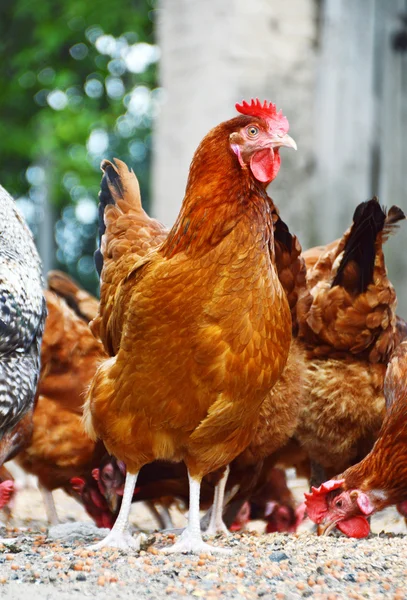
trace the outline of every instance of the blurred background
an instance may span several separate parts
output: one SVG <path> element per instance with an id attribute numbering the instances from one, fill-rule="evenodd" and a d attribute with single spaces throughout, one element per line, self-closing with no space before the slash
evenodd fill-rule
<path id="1" fill-rule="evenodd" d="M 290 132 L 298 144 L 298 153 L 284 152 L 282 168 L 270 191 L 284 218 L 306 248 L 335 239 L 350 225 L 355 205 L 376 193 L 385 206 L 396 204 L 407 210 L 407 0 L 397 0 L 189 0 L 127 0 L 88 2 L 81 0 L 16 0 L 0 4 L 0 182 L 16 199 L 35 235 L 46 270 L 57 267 L 70 272 L 87 290 L 96 292 L 97 280 L 93 265 L 101 158 L 119 157 L 133 167 L 140 181 L 143 200 L 148 211 L 169 226 L 174 222 L 182 200 L 190 161 L 197 144 L 212 126 L 235 115 L 234 102 L 253 97 L 275 101 L 290 121 Z M 399 296 L 399 314 L 407 317 L 407 223 L 386 246 L 387 265 Z"/>

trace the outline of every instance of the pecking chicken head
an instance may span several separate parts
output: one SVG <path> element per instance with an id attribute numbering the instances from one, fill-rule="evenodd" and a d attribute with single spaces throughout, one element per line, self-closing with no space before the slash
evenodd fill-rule
<path id="1" fill-rule="evenodd" d="M 365 493 L 355 489 L 347 490 L 343 490 L 344 479 L 327 481 L 318 488 L 312 487 L 311 493 L 305 493 L 305 502 L 307 509 L 307 514 L 311 520 L 318 524 L 318 535 L 326 535 L 336 527 L 342 532 L 349 537 L 361 538 L 366 537 L 370 531 L 370 527 L 367 517 L 374 512 L 374 508 L 370 501 L 369 497 Z"/>

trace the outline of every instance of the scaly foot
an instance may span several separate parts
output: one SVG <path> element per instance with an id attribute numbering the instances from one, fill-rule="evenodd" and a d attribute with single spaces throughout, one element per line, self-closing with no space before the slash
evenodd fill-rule
<path id="1" fill-rule="evenodd" d="M 205 553 L 210 554 L 214 553 L 225 554 L 232 554 L 232 550 L 220 547 L 215 547 L 210 545 L 203 541 L 199 534 L 193 534 L 186 528 L 183 533 L 173 546 L 162 549 L 162 552 L 167 554 L 172 553 L 187 553 L 200 554 Z"/>
<path id="2" fill-rule="evenodd" d="M 117 548 L 123 550 L 140 550 L 140 545 L 146 538 L 145 534 L 140 534 L 136 537 L 134 537 L 127 531 L 122 532 L 118 531 L 114 531 L 113 528 L 106 537 L 102 540 L 93 545 L 88 547 L 89 550 L 98 550 L 104 548 Z"/>
<path id="3" fill-rule="evenodd" d="M 228 529 L 223 521 L 221 521 L 217 523 L 212 523 L 212 521 L 211 521 L 208 527 L 203 533 L 207 536 L 214 536 L 220 533 L 226 535 L 227 537 L 231 535 Z"/>

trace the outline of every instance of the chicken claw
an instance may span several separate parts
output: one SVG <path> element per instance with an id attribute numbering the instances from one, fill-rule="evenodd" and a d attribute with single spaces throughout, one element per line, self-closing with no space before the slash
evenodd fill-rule
<path id="1" fill-rule="evenodd" d="M 227 466 L 222 477 L 215 488 L 214 499 L 209 525 L 204 533 L 209 536 L 213 536 L 219 533 L 229 536 L 230 533 L 223 520 L 223 515 L 225 491 L 227 481 L 230 470 L 230 466 Z"/>
<path id="2" fill-rule="evenodd" d="M 89 547 L 90 550 L 98 550 L 107 547 L 112 547 L 124 550 L 132 549 L 138 551 L 141 543 L 147 537 L 143 534 L 139 534 L 135 539 L 128 530 L 128 520 L 134 489 L 137 479 L 138 473 L 132 474 L 127 471 L 124 493 L 120 511 L 113 528 L 105 538 L 97 543 Z"/>
<path id="3" fill-rule="evenodd" d="M 88 547 L 89 550 L 98 550 L 109 547 L 113 548 L 117 548 L 123 550 L 127 550 L 129 549 L 139 551 L 141 543 L 147 539 L 144 534 L 140 534 L 136 537 L 132 536 L 129 531 L 117 531 L 111 530 L 109 534 L 102 540 Z"/>
<path id="4" fill-rule="evenodd" d="M 230 532 L 225 524 L 222 519 L 219 522 L 212 524 L 212 521 L 209 525 L 207 529 L 203 532 L 205 536 L 211 537 L 216 535 L 218 534 L 222 534 L 228 537 L 231 535 Z"/>
<path id="5" fill-rule="evenodd" d="M 162 549 L 163 553 L 192 553 L 196 554 L 205 553 L 211 553 L 230 554 L 232 550 L 212 546 L 203 541 L 200 528 L 199 511 L 200 479 L 194 479 L 188 471 L 189 484 L 190 488 L 189 509 L 188 525 L 174 545 L 168 548 Z"/>
<path id="6" fill-rule="evenodd" d="M 215 553 L 224 554 L 233 554 L 232 550 L 220 547 L 212 546 L 203 541 L 201 537 L 187 528 L 184 531 L 178 540 L 170 547 L 162 549 L 161 551 L 166 554 L 173 553 L 187 553 L 200 554 L 204 553 L 209 554 Z"/>

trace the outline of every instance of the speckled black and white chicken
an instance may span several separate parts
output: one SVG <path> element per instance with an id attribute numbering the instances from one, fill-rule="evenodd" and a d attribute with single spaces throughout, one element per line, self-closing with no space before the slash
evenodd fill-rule
<path id="1" fill-rule="evenodd" d="M 31 233 L 17 209 L 13 198 L 0 185 L 0 465 L 15 455 L 29 438 L 31 434 L 32 414 L 40 368 L 40 349 L 46 313 L 40 260 Z"/>

